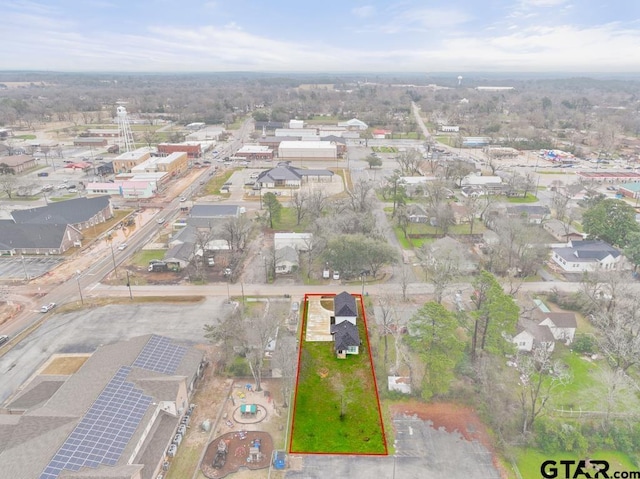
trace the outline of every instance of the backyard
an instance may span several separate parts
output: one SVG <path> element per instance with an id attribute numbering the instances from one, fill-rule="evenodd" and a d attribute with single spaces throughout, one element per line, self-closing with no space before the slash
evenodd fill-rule
<path id="1" fill-rule="evenodd" d="M 362 342 L 359 354 L 349 356 L 345 359 L 336 358 L 333 341 L 305 342 L 308 307 L 308 301 L 305 302 L 300 344 L 299 367 L 291 430 L 290 452 L 387 455 L 387 449 L 366 328 L 366 321 L 361 301 L 357 301 L 359 310 L 357 325 Z"/>

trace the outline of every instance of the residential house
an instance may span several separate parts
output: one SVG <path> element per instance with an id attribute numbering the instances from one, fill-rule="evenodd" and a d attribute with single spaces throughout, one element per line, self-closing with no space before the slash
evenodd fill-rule
<path id="1" fill-rule="evenodd" d="M 520 317 L 516 329 L 516 335 L 513 336 L 512 341 L 519 351 L 530 352 L 535 348 L 543 348 L 550 352 L 554 351 L 555 345 L 555 339 L 550 329 L 547 325 L 541 325 L 534 321 Z"/>
<path id="2" fill-rule="evenodd" d="M 330 331 L 334 338 L 334 347 L 337 357 L 343 359 L 349 354 L 359 354 L 360 339 L 357 326 L 348 321 L 345 321 L 331 325 Z"/>
<path id="3" fill-rule="evenodd" d="M 541 224 L 550 218 L 550 209 L 546 206 L 540 205 L 518 204 L 519 205 L 514 205 L 507 208 L 507 216 L 514 218 L 523 218 L 530 224 Z"/>
<path id="4" fill-rule="evenodd" d="M 584 235 L 571 225 L 557 219 L 551 219 L 543 223 L 543 228 L 555 238 L 556 240 L 567 243 L 571 241 L 578 241 L 584 239 Z"/>
<path id="5" fill-rule="evenodd" d="M 283 232 L 279 233 L 274 233 L 274 246 L 276 250 L 288 246 L 292 247 L 299 252 L 305 252 L 311 250 L 313 245 L 312 243 L 313 233 L 304 233 Z"/>
<path id="6" fill-rule="evenodd" d="M 275 270 L 276 274 L 289 274 L 296 271 L 299 267 L 299 255 L 297 250 L 291 246 L 285 246 L 275 250 Z"/>
<path id="7" fill-rule="evenodd" d="M 555 340 L 561 341 L 567 345 L 571 344 L 574 339 L 577 326 L 576 315 L 572 312 L 548 312 L 546 313 L 538 310 L 534 316 L 539 320 L 538 324 L 542 326 L 547 326 L 550 330 Z"/>
<path id="8" fill-rule="evenodd" d="M 334 323 L 339 324 L 346 321 L 355 325 L 357 316 L 357 307 L 355 297 L 344 290 L 342 293 L 337 294 L 334 298 Z"/>
<path id="9" fill-rule="evenodd" d="M 603 269 L 607 270 L 616 268 L 620 263 L 623 257 L 620 251 L 607 243 L 599 240 L 583 240 L 575 241 L 571 240 L 566 247 L 552 248 L 552 260 L 558 265 L 567 273 L 579 273 Z"/>
<path id="10" fill-rule="evenodd" d="M 417 203 L 410 203 L 406 208 L 409 222 L 414 223 L 428 223 L 430 218 L 429 214 L 423 206 Z"/>

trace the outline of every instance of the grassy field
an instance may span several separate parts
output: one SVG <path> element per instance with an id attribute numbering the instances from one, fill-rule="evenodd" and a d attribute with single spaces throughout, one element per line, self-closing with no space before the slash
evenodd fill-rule
<path id="1" fill-rule="evenodd" d="M 546 454 L 534 449 L 523 449 L 518 452 L 516 463 L 523 479 L 539 479 L 541 476 L 541 466 L 544 461 L 551 460 L 558 461 L 558 472 L 561 474 L 557 477 L 594 477 L 594 471 L 588 470 L 592 476 L 587 476 L 580 474 L 573 476 L 574 471 L 573 467 L 570 475 L 565 476 L 564 466 L 559 463 L 562 460 L 584 460 L 584 457 L 578 457 L 572 453 Z M 612 451 L 596 451 L 589 455 L 589 458 L 594 459 L 605 460 L 609 462 L 610 466 L 608 477 L 613 477 L 613 472 L 635 471 L 637 468 L 626 454 Z"/>
<path id="2" fill-rule="evenodd" d="M 131 262 L 137 266 L 148 266 L 151 260 L 162 260 L 167 250 L 141 250 L 134 255 Z"/>
<path id="3" fill-rule="evenodd" d="M 579 411 L 606 411 L 605 399 L 609 388 L 606 383 L 606 375 L 611 370 L 605 360 L 593 361 L 586 359 L 580 355 L 572 352 L 567 348 L 557 345 L 555 355 L 571 369 L 572 375 L 572 381 L 558 389 L 553 399 L 552 408 Z M 618 412 L 637 411 L 640 407 L 640 398 L 630 390 L 618 391 L 612 410 Z"/>
<path id="4" fill-rule="evenodd" d="M 75 355 L 73 356 L 64 356 L 56 358 L 49 363 L 41 373 L 45 375 L 70 375 L 76 372 L 86 361 L 89 357 L 88 355 L 84 356 L 79 356 Z"/>
<path id="5" fill-rule="evenodd" d="M 359 355 L 350 355 L 345 359 L 336 359 L 333 342 L 302 342 L 299 373 L 296 391 L 290 448 L 291 452 L 361 454 L 386 454 L 385 438 L 380 418 L 380 412 L 368 347 L 368 340 L 362 314 L 358 317 L 358 326 L 362 343 Z"/>
<path id="6" fill-rule="evenodd" d="M 512 203 L 533 203 L 538 201 L 538 198 L 534 195 L 530 193 L 527 193 L 526 197 L 509 197 L 507 198 L 507 202 Z"/>

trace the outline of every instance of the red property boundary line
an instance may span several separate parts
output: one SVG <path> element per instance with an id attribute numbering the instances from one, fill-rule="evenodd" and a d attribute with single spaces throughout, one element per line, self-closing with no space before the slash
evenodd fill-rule
<path id="1" fill-rule="evenodd" d="M 300 364 L 308 311 L 308 299 L 315 296 L 326 297 L 331 297 L 336 295 L 336 293 L 306 293 L 304 296 L 304 305 L 302 310 L 303 318 L 300 331 L 296 377 L 296 382 L 290 432 L 289 443 L 287 446 L 288 453 L 294 454 L 333 455 L 351 455 L 374 456 L 388 456 L 388 450 L 386 434 L 384 425 L 376 375 L 371 350 L 371 346 L 368 331 L 368 326 L 363 298 L 361 294 L 351 294 L 359 300 L 362 313 L 362 318 L 364 322 L 364 328 L 367 340 L 367 345 L 371 370 L 373 377 L 374 387 L 384 448 L 384 453 L 365 453 L 331 452 L 326 453 L 318 452 L 311 452 L 291 451 L 294 434 L 297 399 L 300 369 Z"/>

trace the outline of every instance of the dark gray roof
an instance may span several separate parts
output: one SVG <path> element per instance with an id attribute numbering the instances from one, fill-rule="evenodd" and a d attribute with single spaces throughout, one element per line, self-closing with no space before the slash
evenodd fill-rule
<path id="1" fill-rule="evenodd" d="M 62 222 L 58 224 L 39 224 L 33 223 L 17 224 L 10 220 L 0 220 L 0 249 L 42 248 L 47 249 L 60 248 L 66 231 L 68 226 L 67 223 Z"/>
<path id="2" fill-rule="evenodd" d="M 553 322 L 556 327 L 563 328 L 576 328 L 577 326 L 576 315 L 571 312 L 552 312 L 546 313 L 540 312 L 538 315 L 541 321 L 548 318 Z"/>
<path id="3" fill-rule="evenodd" d="M 355 325 L 348 321 L 344 321 L 342 322 L 331 326 L 331 332 L 334 336 L 334 347 L 336 351 L 344 351 L 350 346 L 359 346 L 360 342 L 358 329 Z"/>
<path id="4" fill-rule="evenodd" d="M 194 204 L 189 213 L 189 218 L 213 218 L 236 217 L 239 215 L 240 209 L 239 205 L 215 204 Z"/>
<path id="5" fill-rule="evenodd" d="M 12 216 L 17 223 L 46 224 L 78 224 L 87 221 L 106 208 L 110 202 L 110 196 L 101 196 L 88 198 L 86 197 L 52 203 L 46 206 L 22 210 L 15 210 L 11 212 Z"/>
<path id="6" fill-rule="evenodd" d="M 190 261 L 194 254 L 195 247 L 194 243 L 185 242 L 187 243 L 181 243 L 169 249 L 166 253 L 164 257 L 165 260 L 178 260 L 186 262 Z"/>
<path id="7" fill-rule="evenodd" d="M 321 141 L 329 141 L 337 143 L 346 144 L 346 142 L 345 138 L 334 135 L 329 135 L 327 136 L 321 137 Z"/>
<path id="8" fill-rule="evenodd" d="M 553 251 L 567 261 L 574 262 L 588 262 L 599 261 L 610 255 L 615 258 L 621 255 L 620 251 L 607 243 L 597 240 L 578 240 L 570 242 L 570 247 L 554 248 Z"/>
<path id="9" fill-rule="evenodd" d="M 345 291 L 344 291 L 334 297 L 334 317 L 357 317 L 357 311 L 356 300 L 352 295 Z"/>
<path id="10" fill-rule="evenodd" d="M 297 169 L 289 166 L 279 166 L 263 172 L 259 175 L 256 181 L 258 183 L 268 183 L 276 181 L 296 180 L 300 180 L 302 176 L 298 173 Z"/>
<path id="11" fill-rule="evenodd" d="M 39 376 L 30 383 L 26 390 L 8 404 L 6 409 L 29 409 L 43 403 L 53 396 L 69 376 L 52 376 L 44 375 Z"/>
<path id="12" fill-rule="evenodd" d="M 262 172 L 258 177 L 256 181 L 259 183 L 269 183 L 279 181 L 299 180 L 304 176 L 332 176 L 335 174 L 329 170 L 323 169 L 308 169 L 298 168 L 284 164 L 280 164 L 276 167 Z"/>
<path id="13" fill-rule="evenodd" d="M 540 325 L 533 321 L 522 318 L 520 318 L 518 322 L 517 329 L 518 333 L 525 331 L 529 332 L 533 337 L 535 342 L 539 344 L 543 342 L 548 343 L 553 343 L 555 339 L 549 327 L 545 325 Z"/>

